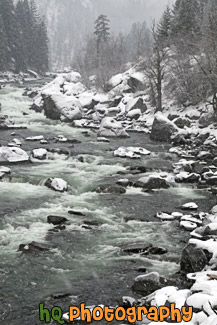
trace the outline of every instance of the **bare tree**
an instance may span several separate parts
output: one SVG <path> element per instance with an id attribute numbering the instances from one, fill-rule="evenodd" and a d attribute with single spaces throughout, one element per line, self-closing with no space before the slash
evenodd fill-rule
<path id="1" fill-rule="evenodd" d="M 162 101 L 162 84 L 164 76 L 165 70 L 165 62 L 168 56 L 168 48 L 164 48 L 161 43 L 155 28 L 155 22 L 153 22 L 152 28 L 153 46 L 152 53 L 147 61 L 146 72 L 147 75 L 149 79 L 152 86 L 152 91 L 153 89 L 155 90 L 156 104 L 156 111 L 162 111 L 163 106 Z"/>

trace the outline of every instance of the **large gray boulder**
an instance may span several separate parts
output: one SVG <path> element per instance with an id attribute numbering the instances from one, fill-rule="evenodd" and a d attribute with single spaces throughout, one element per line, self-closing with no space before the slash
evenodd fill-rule
<path id="1" fill-rule="evenodd" d="M 16 147 L 0 147 L 0 163 L 15 163 L 26 162 L 30 161 L 30 159 L 28 155 L 25 151 L 20 148 Z"/>
<path id="2" fill-rule="evenodd" d="M 181 265 L 181 271 L 187 274 L 188 273 L 200 272 L 208 263 L 210 258 L 208 257 L 209 253 L 199 248 L 194 244 L 189 243 L 184 249 L 182 253 L 180 267 Z"/>
<path id="3" fill-rule="evenodd" d="M 129 137 L 128 133 L 127 133 L 122 125 L 122 123 L 115 120 L 114 118 L 110 117 L 106 117 L 102 120 L 101 125 L 99 131 L 97 135 L 99 137 Z"/>
<path id="4" fill-rule="evenodd" d="M 140 187 L 144 189 L 150 190 L 157 189 L 162 189 L 160 188 L 166 189 L 170 187 L 170 185 L 168 184 L 166 179 L 159 176 L 156 176 L 152 175 L 150 176 L 140 178 L 137 182 L 134 183 L 135 188 L 136 187 Z"/>
<path id="5" fill-rule="evenodd" d="M 78 120 L 82 118 L 82 107 L 80 102 L 73 96 L 68 96 L 60 94 L 53 94 L 51 95 L 43 95 L 43 99 L 44 103 L 43 107 L 44 111 L 46 117 L 55 120 L 61 120 L 66 122 L 70 122 L 76 120 Z"/>
<path id="6" fill-rule="evenodd" d="M 161 278 L 160 277 L 159 273 L 155 272 L 153 272 L 143 275 L 141 275 L 135 278 L 134 283 L 132 287 L 133 292 L 146 296 L 161 288 L 162 288 Z"/>
<path id="7" fill-rule="evenodd" d="M 169 141 L 171 140 L 171 136 L 177 132 L 178 132 L 179 129 L 178 128 L 174 123 L 167 118 L 160 112 L 159 112 L 155 114 L 155 118 L 152 126 L 151 135 L 151 139 L 157 141 Z"/>
<path id="8" fill-rule="evenodd" d="M 128 112 L 138 109 L 143 113 L 147 110 L 147 107 L 145 103 L 144 103 L 142 98 L 140 97 L 136 97 L 138 98 L 133 98 L 129 100 L 127 104 L 125 109 L 126 113 L 130 113 Z"/>

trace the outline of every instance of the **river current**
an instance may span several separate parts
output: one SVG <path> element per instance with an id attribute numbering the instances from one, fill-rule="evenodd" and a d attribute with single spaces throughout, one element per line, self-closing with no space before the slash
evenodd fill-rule
<path id="1" fill-rule="evenodd" d="M 151 193 L 142 193 L 140 189 L 128 188 L 125 195 L 99 194 L 94 191 L 100 184 L 114 183 L 127 175 L 119 175 L 129 166 L 137 165 L 146 166 L 149 173 L 155 171 L 172 172 L 171 166 L 178 158 L 168 152 L 170 145 L 156 143 L 150 140 L 149 136 L 143 133 L 132 132 L 130 139 L 111 139 L 110 143 L 97 142 L 96 131 L 78 128 L 55 121 L 48 120 L 43 114 L 30 111 L 31 99 L 22 96 L 23 87 L 8 87 L 0 89 L 0 102 L 2 106 L 2 113 L 7 115 L 18 125 L 27 126 L 27 129 L 15 130 L 16 135 L 11 135 L 12 131 L 0 131 L 0 144 L 5 145 L 14 138 L 21 140 L 23 149 L 29 152 L 35 148 L 66 148 L 70 154 L 64 155 L 49 153 L 48 159 L 44 161 L 33 159 L 33 163 L 10 166 L 12 173 L 10 178 L 5 178 L 0 184 L 0 325 L 39 325 L 38 304 L 43 302 L 49 307 L 57 305 L 68 311 L 68 305 L 84 302 L 91 305 L 96 304 L 116 305 L 122 296 L 134 296 L 131 290 L 134 278 L 139 275 L 138 268 L 146 268 L 147 272 L 156 271 L 163 276 L 178 271 L 181 252 L 190 234 L 180 229 L 178 222 L 161 222 L 153 216 L 160 211 L 176 212 L 180 205 L 194 200 L 202 211 L 208 211 L 215 203 L 209 193 L 184 185 Z M 166 248 L 168 253 L 161 256 L 142 256 L 138 254 L 123 254 L 119 248 L 121 244 L 140 240 L 149 242 L 156 246 Z M 113 151 L 122 145 L 133 146 L 141 146 L 151 151 L 151 155 L 138 161 L 113 157 Z M 38 256 L 21 254 L 18 250 L 20 244 L 27 244 L 33 241 L 45 243 L 51 247 L 50 253 Z M 43 186 L 41 182 L 48 177 L 61 177 L 70 185 L 68 193 L 57 193 Z M 65 216 L 70 222 L 63 231 L 51 232 L 52 226 L 47 223 L 47 215 Z M 56 143 L 53 139 L 60 134 L 81 141 L 75 145 Z M 42 135 L 49 140 L 49 145 L 42 145 L 38 142 L 26 142 L 25 137 L 34 135 Z M 99 224 L 91 230 L 83 226 L 86 220 Z M 85 216 L 77 216 L 67 213 L 71 209 L 82 212 Z M 138 179 L 143 174 L 134 176 Z"/>

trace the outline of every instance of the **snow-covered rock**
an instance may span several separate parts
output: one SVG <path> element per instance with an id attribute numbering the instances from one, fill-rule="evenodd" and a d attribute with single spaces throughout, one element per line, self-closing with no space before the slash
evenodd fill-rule
<path id="1" fill-rule="evenodd" d="M 142 98 L 138 97 L 139 98 L 133 98 L 129 100 L 125 108 L 126 113 L 128 113 L 133 110 L 138 109 L 143 113 L 147 110 L 147 107 L 145 103 L 144 103 Z"/>
<path id="2" fill-rule="evenodd" d="M 138 159 L 141 158 L 141 155 L 150 155 L 151 152 L 143 148 L 139 147 L 119 147 L 118 149 L 114 151 L 114 155 L 115 157 L 128 158 Z"/>
<path id="3" fill-rule="evenodd" d="M 162 112 L 159 112 L 155 114 L 155 118 L 152 127 L 151 134 L 151 138 L 156 141 L 170 141 L 171 137 L 174 133 L 178 132 L 178 127 L 161 113 Z"/>
<path id="4" fill-rule="evenodd" d="M 129 137 L 128 133 L 127 133 L 123 127 L 121 122 L 116 121 L 114 118 L 110 117 L 106 117 L 102 120 L 99 131 L 97 135 L 99 137 Z"/>
<path id="5" fill-rule="evenodd" d="M 34 136 L 28 137 L 24 140 L 29 141 L 39 141 L 44 140 L 44 136 L 42 135 L 38 135 L 40 136 Z"/>
<path id="6" fill-rule="evenodd" d="M 159 189 L 163 188 L 166 189 L 170 187 L 170 186 L 167 181 L 168 180 L 164 178 L 159 175 L 155 174 L 157 175 L 152 175 L 143 177 L 141 178 L 136 182 L 134 184 L 135 187 L 142 187 L 142 188 L 150 190 L 155 189 Z"/>
<path id="7" fill-rule="evenodd" d="M 163 212 L 160 212 L 156 214 L 156 217 L 161 220 L 164 221 L 171 221 L 176 219 L 178 218 L 174 215 Z"/>
<path id="8" fill-rule="evenodd" d="M 184 220 L 183 219 L 180 223 L 180 226 L 189 231 L 191 231 L 197 228 L 197 224 L 193 222 Z"/>
<path id="9" fill-rule="evenodd" d="M 0 147 L 0 162 L 16 163 L 21 162 L 25 162 L 29 161 L 29 157 L 27 153 L 23 150 L 21 148 L 15 147 Z"/>
<path id="10" fill-rule="evenodd" d="M 136 154 L 135 152 L 124 147 L 122 147 L 118 148 L 118 149 L 114 151 L 114 156 L 116 157 L 127 158 L 136 159 L 140 159 L 141 157 L 141 155 L 140 154 Z"/>
<path id="11" fill-rule="evenodd" d="M 142 114 L 140 109 L 134 109 L 130 111 L 129 111 L 126 116 L 130 118 L 130 119 L 134 119 L 137 120 Z"/>
<path id="12" fill-rule="evenodd" d="M 35 149 L 32 151 L 32 155 L 34 159 L 35 158 L 41 160 L 45 160 L 47 157 L 47 150 L 43 148 L 38 148 L 40 149 Z"/>
<path id="13" fill-rule="evenodd" d="M 187 203 L 183 205 L 182 205 L 181 209 L 182 207 L 182 210 L 197 210 L 198 209 L 198 205 L 194 202 L 190 202 L 188 203 Z"/>
<path id="14" fill-rule="evenodd" d="M 60 94 L 55 94 L 48 96 L 44 96 L 44 110 L 46 117 L 52 119 L 57 120 L 61 119 L 63 121 L 70 122 L 74 120 L 78 120 L 82 118 L 82 108 L 80 102 L 73 96 L 68 96 L 58 93 Z"/>
<path id="15" fill-rule="evenodd" d="M 64 192 L 68 190 L 68 186 L 67 182 L 60 178 L 49 178 L 42 183 L 46 186 L 47 186 L 47 187 L 59 192 Z"/>

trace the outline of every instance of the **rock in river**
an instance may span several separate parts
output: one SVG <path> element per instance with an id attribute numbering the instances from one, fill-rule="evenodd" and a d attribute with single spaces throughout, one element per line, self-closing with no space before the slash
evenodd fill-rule
<path id="1" fill-rule="evenodd" d="M 52 189 L 53 190 L 60 192 L 64 192 L 68 190 L 68 186 L 67 182 L 60 178 L 49 178 L 47 179 L 43 182 L 46 187 L 47 185 L 47 187 Z"/>
<path id="2" fill-rule="evenodd" d="M 29 157 L 27 153 L 23 150 L 21 148 L 15 147 L 0 147 L 0 162 L 16 163 L 21 162 L 25 162 L 29 161 Z"/>
<path id="3" fill-rule="evenodd" d="M 108 194 L 106 193 L 113 194 L 124 194 L 126 193 L 126 189 L 122 186 L 116 185 L 102 185 L 100 186 L 96 189 L 97 194 L 98 193 L 103 193 Z"/>
<path id="4" fill-rule="evenodd" d="M 69 220 L 68 219 L 64 217 L 51 215 L 47 217 L 47 220 L 49 224 L 58 225 L 65 223 Z"/>
<path id="5" fill-rule="evenodd" d="M 128 133 L 127 133 L 123 127 L 121 122 L 116 121 L 114 118 L 110 117 L 106 117 L 102 120 L 101 125 L 97 136 L 100 137 L 129 137 Z"/>
<path id="6" fill-rule="evenodd" d="M 162 112 L 159 112 L 155 114 L 155 118 L 152 126 L 151 135 L 151 139 L 155 140 L 156 141 L 170 141 L 171 137 L 174 133 L 178 131 L 178 127 L 161 113 Z"/>
<path id="7" fill-rule="evenodd" d="M 163 178 L 159 176 L 149 176 L 147 177 L 143 177 L 141 178 L 136 182 L 134 184 L 135 187 L 142 187 L 142 188 L 150 190 L 155 189 L 159 189 L 163 188 L 166 189 L 170 187 L 166 180 L 166 179 Z"/>
<path id="8" fill-rule="evenodd" d="M 47 150 L 43 148 L 38 148 L 40 149 L 35 149 L 32 151 L 32 155 L 34 159 L 35 158 L 41 160 L 45 160 L 47 157 Z"/>

